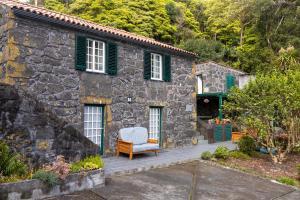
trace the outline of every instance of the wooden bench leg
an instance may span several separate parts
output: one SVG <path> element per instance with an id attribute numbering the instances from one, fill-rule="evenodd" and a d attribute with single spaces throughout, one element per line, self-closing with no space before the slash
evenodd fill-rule
<path id="1" fill-rule="evenodd" d="M 155 155 L 157 156 L 158 155 L 158 151 L 155 151 Z"/>
<path id="2" fill-rule="evenodd" d="M 130 152 L 129 157 L 130 160 L 132 160 L 133 156 L 133 154 L 134 153 Z"/>

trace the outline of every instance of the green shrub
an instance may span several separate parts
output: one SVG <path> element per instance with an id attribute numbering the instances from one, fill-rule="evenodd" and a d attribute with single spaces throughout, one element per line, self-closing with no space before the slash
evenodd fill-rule
<path id="1" fill-rule="evenodd" d="M 13 175 L 11 176 L 0 176 L 0 183 L 6 183 L 17 182 L 25 179 L 22 179 L 24 178 L 17 176 Z"/>
<path id="2" fill-rule="evenodd" d="M 228 148 L 223 146 L 219 146 L 219 148 L 218 146 L 214 153 L 214 157 L 218 159 L 228 159 L 229 157 L 229 150 Z"/>
<path id="3" fill-rule="evenodd" d="M 3 176 L 11 176 L 13 175 L 22 176 L 26 175 L 27 171 L 27 166 L 22 162 L 19 154 L 11 152 L 8 146 L 8 145 L 3 142 L 0 141 L 0 174 Z"/>
<path id="4" fill-rule="evenodd" d="M 240 151 L 231 151 L 230 153 L 230 157 L 238 159 L 246 160 L 250 159 L 250 156 L 249 155 L 244 153 Z"/>
<path id="5" fill-rule="evenodd" d="M 297 166 L 298 174 L 299 178 L 300 176 L 300 162 Z"/>
<path id="6" fill-rule="evenodd" d="M 251 153 L 251 152 L 255 151 L 256 148 L 255 141 L 252 137 L 246 135 L 241 137 L 239 142 L 238 145 L 239 150 L 244 153 L 250 155 Z"/>
<path id="7" fill-rule="evenodd" d="M 99 155 L 94 155 L 96 156 L 91 156 L 87 157 L 84 159 L 78 162 L 72 163 L 71 166 L 71 172 L 74 172 L 72 173 L 78 172 L 82 170 L 90 170 L 99 169 L 104 167 L 104 163 L 103 161 Z"/>
<path id="8" fill-rule="evenodd" d="M 57 185 L 58 181 L 58 177 L 55 173 L 47 171 L 42 170 L 38 170 L 32 177 L 32 179 L 36 179 L 40 180 L 49 186 L 52 187 L 56 185 Z"/>
<path id="9" fill-rule="evenodd" d="M 204 160 L 210 160 L 212 157 L 213 156 L 211 152 L 207 151 L 206 151 L 201 154 L 201 158 Z"/>
<path id="10" fill-rule="evenodd" d="M 288 177 L 281 177 L 276 180 L 279 182 L 287 185 L 296 186 L 297 185 L 297 181 Z"/>

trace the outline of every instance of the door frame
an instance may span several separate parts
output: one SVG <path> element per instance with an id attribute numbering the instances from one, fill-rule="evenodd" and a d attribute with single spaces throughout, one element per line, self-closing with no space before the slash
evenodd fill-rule
<path id="1" fill-rule="evenodd" d="M 155 109 L 159 109 L 160 113 L 159 114 L 160 119 L 159 117 L 159 141 L 158 141 L 160 148 L 162 145 L 162 141 L 163 137 L 162 128 L 163 123 L 162 122 L 162 117 L 163 107 L 161 106 L 150 106 L 149 109 L 149 121 L 148 119 L 149 125 L 149 130 L 150 128 L 150 109 L 157 108 Z"/>
<path id="2" fill-rule="evenodd" d="M 96 107 L 100 107 L 102 111 L 101 114 L 102 119 L 101 121 L 102 125 L 101 123 L 102 128 L 101 131 L 101 141 L 99 146 L 98 144 L 99 148 L 99 151 L 100 155 L 103 155 L 104 151 L 104 138 L 105 122 L 105 105 L 101 104 L 84 104 L 84 108 L 85 106 Z"/>

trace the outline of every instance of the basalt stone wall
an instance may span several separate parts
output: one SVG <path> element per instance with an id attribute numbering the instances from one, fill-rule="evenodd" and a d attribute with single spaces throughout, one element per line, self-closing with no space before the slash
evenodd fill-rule
<path id="1" fill-rule="evenodd" d="M 11 49 L 15 49 L 13 63 L 8 66 L 15 71 L 14 76 L 5 76 L 0 82 L 8 82 L 13 85 L 19 90 L 25 91 L 33 97 L 56 117 L 78 131 L 83 135 L 83 110 L 85 104 L 105 105 L 105 135 L 104 139 L 105 153 L 108 154 L 114 151 L 117 133 L 120 128 L 132 126 L 140 126 L 149 127 L 149 106 L 162 106 L 162 139 L 164 147 L 190 144 L 192 137 L 197 136 L 196 127 L 196 105 L 194 65 L 191 59 L 174 55 L 171 55 L 172 81 L 168 82 L 144 80 L 143 75 L 143 56 L 144 48 L 123 42 L 115 41 L 118 46 L 118 73 L 115 77 L 104 74 L 83 72 L 75 70 L 75 37 L 78 32 L 53 25 L 16 17 L 13 24 L 13 28 L 9 32 L 8 40 Z M 45 140 L 50 140 L 47 135 L 52 135 L 52 130 L 44 130 Z M 92 35 L 100 40 L 108 41 L 110 39 Z M 128 97 L 132 97 L 132 103 L 127 102 Z M 29 130 L 29 134 L 34 134 L 34 130 Z M 21 126 L 23 121 L 18 121 Z"/>
<path id="2" fill-rule="evenodd" d="M 49 162 L 53 161 L 57 155 L 64 155 L 67 160 L 72 161 L 76 161 L 88 155 L 93 155 L 99 153 L 99 148 L 86 138 L 79 131 L 68 125 L 56 117 L 51 111 L 46 108 L 34 97 L 24 91 L 16 90 L 14 86 L 0 83 L 0 139 L 5 141 L 12 149 L 27 158 L 28 164 L 35 168 Z"/>
<path id="3" fill-rule="evenodd" d="M 247 75 L 245 73 L 228 67 L 223 66 L 219 64 L 212 62 L 208 62 L 206 63 L 198 64 L 196 67 L 196 74 L 198 75 L 202 74 L 203 83 L 203 87 L 205 92 L 213 93 L 216 92 L 226 92 L 226 76 L 227 74 L 231 74 L 235 77 L 236 85 L 240 84 L 239 83 L 239 76 L 243 75 Z"/>
<path id="4" fill-rule="evenodd" d="M 0 5 L 0 68 L 0 78 L 4 78 L 6 73 L 5 70 L 6 70 L 5 66 L 6 66 L 7 59 L 8 59 L 6 46 L 7 46 L 8 39 L 9 21 L 9 10 L 4 6 Z"/>

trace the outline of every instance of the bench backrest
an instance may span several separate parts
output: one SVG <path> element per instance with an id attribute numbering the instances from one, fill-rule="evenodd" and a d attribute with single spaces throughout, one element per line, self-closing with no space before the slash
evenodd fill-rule
<path id="1" fill-rule="evenodd" d="M 143 144 L 147 143 L 148 137 L 148 133 L 146 128 L 142 127 L 132 127 L 128 128 L 124 128 L 119 130 L 119 139 L 124 140 L 122 141 L 132 142 L 134 144 Z"/>

